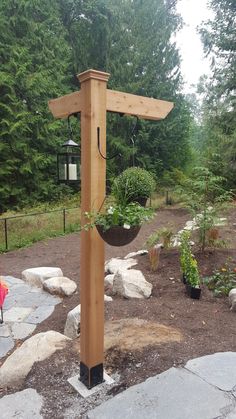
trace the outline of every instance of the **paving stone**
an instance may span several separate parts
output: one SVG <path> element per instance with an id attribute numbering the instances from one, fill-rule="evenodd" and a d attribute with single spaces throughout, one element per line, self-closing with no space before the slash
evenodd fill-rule
<path id="1" fill-rule="evenodd" d="M 14 339 L 13 341 L 12 337 L 0 337 L 0 358 L 5 356 L 9 350 L 10 351 L 14 346 Z M 0 411 L 1 413 L 1 409 Z"/>
<path id="2" fill-rule="evenodd" d="M 43 291 L 39 293 L 32 292 L 25 294 L 16 296 L 16 303 L 18 306 L 25 307 L 37 307 L 41 305 L 45 305 L 43 306 L 50 305 L 48 306 L 56 305 L 61 302 L 61 299 L 58 297 L 50 295 L 47 293 Z"/>
<path id="3" fill-rule="evenodd" d="M 3 279 L 4 277 L 4 282 L 5 280 L 8 285 L 24 284 L 24 281 L 20 279 L 14 277 L 8 276 L 4 276 Z"/>
<path id="4" fill-rule="evenodd" d="M 24 307 L 13 307 L 8 310 L 4 312 L 4 321 L 7 322 L 20 322 L 24 321 L 27 316 L 32 312 L 33 308 L 31 307 L 26 308 Z"/>
<path id="5" fill-rule="evenodd" d="M 36 325 L 35 324 L 23 323 L 14 323 L 11 328 L 14 339 L 24 339 L 31 334 L 32 334 L 36 327 Z"/>
<path id="6" fill-rule="evenodd" d="M 178 369 L 172 368 L 167 371 L 155 377 L 150 378 L 143 383 L 136 385 L 121 393 L 86 414 L 88 419 L 121 419 L 125 418 L 134 419 L 141 419 L 145 418 L 154 419 L 211 419 L 221 417 L 221 413 L 227 409 L 229 415 L 235 408 L 233 398 L 209 384 L 190 372 L 182 368 Z"/>
<path id="7" fill-rule="evenodd" d="M 222 390 L 227 391 L 231 391 L 236 385 L 236 352 L 224 352 L 220 353 L 217 353 L 210 355 L 205 356 L 188 361 L 185 368 L 197 375 L 209 383 L 217 387 Z"/>
<path id="8" fill-rule="evenodd" d="M 31 287 L 23 283 L 24 284 L 16 284 L 11 286 L 9 292 L 9 296 L 14 294 L 18 295 L 23 294 L 25 294 L 31 291 Z"/>
<path id="9" fill-rule="evenodd" d="M 25 322 L 32 324 L 38 324 L 40 323 L 49 317 L 53 312 L 55 307 L 54 305 L 52 306 L 47 305 L 45 306 L 40 306 L 35 310 L 26 318 L 25 317 Z"/>
<path id="10" fill-rule="evenodd" d="M 32 389 L 27 389 L 22 391 L 5 396 L 0 400 L 0 405 L 1 419 L 10 419 L 14 418 L 25 419 L 43 419 L 43 416 L 39 413 L 43 405 L 43 400 L 42 396 L 38 394 L 36 390 Z"/>
<path id="11" fill-rule="evenodd" d="M 9 326 L 6 324 L 0 324 L 0 337 L 9 337 L 11 335 Z"/>

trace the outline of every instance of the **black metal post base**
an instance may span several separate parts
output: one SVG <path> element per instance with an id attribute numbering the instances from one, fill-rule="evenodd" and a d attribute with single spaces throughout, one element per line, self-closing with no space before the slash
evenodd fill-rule
<path id="1" fill-rule="evenodd" d="M 81 362 L 80 363 L 80 381 L 89 389 L 93 388 L 95 386 L 104 382 L 103 375 L 103 364 L 100 364 L 91 368 L 87 367 L 86 365 Z"/>

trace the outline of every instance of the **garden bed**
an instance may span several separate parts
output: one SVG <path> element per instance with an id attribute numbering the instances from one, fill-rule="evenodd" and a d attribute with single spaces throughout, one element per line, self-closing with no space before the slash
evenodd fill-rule
<path id="1" fill-rule="evenodd" d="M 117 373 L 120 377 L 119 383 L 110 391 L 113 394 L 163 371 L 173 366 L 183 365 L 189 359 L 204 355 L 222 351 L 236 351 L 236 331 L 235 327 L 236 315 L 229 311 L 227 298 L 216 299 L 207 288 L 203 286 L 200 300 L 192 300 L 186 295 L 185 288 L 181 280 L 178 249 L 162 250 L 158 272 L 151 273 L 147 255 L 138 257 L 138 264 L 136 268 L 142 271 L 147 281 L 153 283 L 153 290 L 151 298 L 147 300 L 127 300 L 116 297 L 105 305 L 105 319 L 111 323 L 124 319 L 139 319 L 157 323 L 171 328 L 182 335 L 182 339 L 178 341 L 170 341 L 166 340 L 133 350 L 132 339 L 125 350 L 117 345 L 109 348 L 105 355 L 105 368 L 110 373 Z M 58 409 L 63 409 L 72 403 L 75 398 L 74 392 L 66 383 L 66 378 L 78 372 L 79 363 L 78 340 L 65 351 L 58 352 L 48 360 L 35 365 L 26 382 L 26 387 L 33 387 L 46 397 L 47 403 L 45 411 L 50 418 L 61 418 Z M 23 269 L 35 266 L 60 266 L 65 275 L 79 283 L 79 234 L 71 235 L 38 243 L 30 248 L 16 251 L 0 256 L 1 270 L 4 275 L 13 275 L 19 277 Z M 178 231 L 191 218 L 184 209 L 172 209 L 160 210 L 154 221 L 150 224 L 143 226 L 136 240 L 129 245 L 122 248 L 106 247 L 106 258 L 124 256 L 129 252 L 141 249 L 148 236 L 154 229 L 162 227 L 172 227 L 174 231 Z M 236 264 L 236 247 L 235 220 L 236 208 L 229 210 L 229 225 L 220 229 L 221 237 L 229 239 L 229 248 L 208 251 L 204 254 L 194 252 L 199 263 L 200 273 L 205 276 L 211 274 L 214 269 L 223 265 L 227 257 L 231 256 Z M 79 293 L 65 300 L 56 309 L 52 316 L 44 322 L 37 328 L 37 332 L 52 329 L 63 333 L 64 326 L 67 312 L 79 303 Z M 137 333 L 136 340 L 140 340 Z"/>

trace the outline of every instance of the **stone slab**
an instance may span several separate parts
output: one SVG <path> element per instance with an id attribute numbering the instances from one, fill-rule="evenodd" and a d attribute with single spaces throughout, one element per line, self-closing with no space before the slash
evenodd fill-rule
<path id="1" fill-rule="evenodd" d="M 13 350 L 14 345 L 14 341 L 11 336 L 7 337 L 0 337 L 0 358 L 4 357 L 12 348 Z M 0 411 L 1 413 L 1 409 Z"/>
<path id="2" fill-rule="evenodd" d="M 41 306 L 39 307 L 35 310 L 26 318 L 25 317 L 25 322 L 32 324 L 38 324 L 45 320 L 46 319 L 53 313 L 55 306 L 50 306 L 46 305 L 48 306 Z"/>
<path id="3" fill-rule="evenodd" d="M 77 375 L 72 377 L 67 380 L 78 393 L 84 398 L 86 398 L 101 390 L 102 390 L 105 385 L 109 385 L 114 384 L 114 381 L 105 371 L 103 375 L 104 379 L 104 382 L 96 386 L 89 390 L 79 379 L 81 375 Z"/>
<path id="4" fill-rule="evenodd" d="M 18 278 L 17 278 L 10 276 L 5 276 L 3 277 L 5 282 L 9 285 L 24 284 L 24 281 Z"/>
<path id="5" fill-rule="evenodd" d="M 58 297 L 56 297 L 47 293 L 43 291 L 42 291 L 38 293 L 34 292 L 31 292 L 24 295 L 20 295 L 16 296 L 16 304 L 21 307 L 36 307 L 42 305 L 46 306 L 47 305 L 51 306 L 59 304 L 62 300 Z"/>
<path id="6" fill-rule="evenodd" d="M 167 371 L 155 377 L 150 378 L 143 383 L 134 386 L 104 403 L 88 413 L 87 419 L 120 419 L 124 418 L 135 419 L 141 419 L 145 418 L 156 419 L 211 419 L 221 417 L 221 413 L 227 411 L 228 415 L 235 409 L 233 398 L 207 383 L 195 375 L 183 368 L 178 369 L 172 368 Z"/>
<path id="7" fill-rule="evenodd" d="M 32 389 L 27 389 L 22 391 L 8 395 L 4 396 L 0 401 L 0 405 L 1 419 L 10 419 L 14 418 L 25 419 L 43 419 L 43 416 L 39 413 L 43 405 L 43 398 L 38 394 L 36 390 Z"/>
<path id="8" fill-rule="evenodd" d="M 33 333 L 36 327 L 36 325 L 35 324 L 21 323 L 14 323 L 11 327 L 12 332 L 14 339 L 24 339 L 28 336 Z"/>
<path id="9" fill-rule="evenodd" d="M 220 353 L 217 353 L 210 355 L 205 356 L 188 361 L 185 368 L 197 375 L 207 382 L 217 387 L 222 390 L 227 391 L 232 391 L 236 384 L 236 352 L 224 352 Z"/>
<path id="10" fill-rule="evenodd" d="M 32 312 L 33 308 L 31 307 L 13 307 L 8 310 L 4 312 L 4 321 L 7 322 L 20 322 L 24 321 L 27 316 Z"/>
<path id="11" fill-rule="evenodd" d="M 9 326 L 3 323 L 4 324 L 0 324 L 0 337 L 9 337 L 11 333 L 10 334 L 10 330 Z"/>

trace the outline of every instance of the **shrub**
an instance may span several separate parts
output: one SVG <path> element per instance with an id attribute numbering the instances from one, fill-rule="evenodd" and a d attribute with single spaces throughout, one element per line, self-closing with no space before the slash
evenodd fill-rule
<path id="1" fill-rule="evenodd" d="M 134 202 L 140 198 L 148 198 L 155 189 L 156 187 L 156 183 L 152 174 L 142 168 L 132 167 L 127 169 L 118 176 L 114 181 L 112 188 L 112 193 L 118 202 L 123 204 L 125 202 Z"/>
<path id="2" fill-rule="evenodd" d="M 232 268 L 229 263 L 229 258 L 221 268 L 214 271 L 212 276 L 204 278 L 204 281 L 207 286 L 210 290 L 213 290 L 215 296 L 219 297 L 222 296 L 227 296 L 229 293 L 231 289 L 236 288 L 236 267 Z"/>

